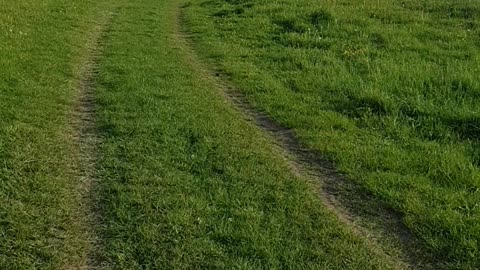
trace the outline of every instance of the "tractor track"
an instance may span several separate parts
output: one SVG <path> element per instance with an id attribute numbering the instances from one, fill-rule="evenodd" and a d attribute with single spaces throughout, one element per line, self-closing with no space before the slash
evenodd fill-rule
<path id="1" fill-rule="evenodd" d="M 438 269 L 442 268 L 408 229 L 403 222 L 403 217 L 384 203 L 374 197 L 366 190 L 337 171 L 334 164 L 319 152 L 309 149 L 302 144 L 293 130 L 283 127 L 266 114 L 253 107 L 244 95 L 230 83 L 227 75 L 208 67 L 195 52 L 193 39 L 184 28 L 184 19 L 183 10 L 188 4 L 176 8 L 176 27 L 172 34 L 173 43 L 184 52 L 186 62 L 215 87 L 223 97 L 245 116 L 246 120 L 252 122 L 269 136 L 275 144 L 295 175 L 309 181 L 315 187 L 324 206 L 337 216 L 338 220 L 350 228 L 353 233 L 363 238 L 379 256 L 390 257 L 397 269 Z"/>
<path id="2" fill-rule="evenodd" d="M 102 222 L 102 215 L 97 194 L 97 185 L 98 181 L 96 169 L 97 159 L 97 149 L 101 141 L 96 129 L 96 111 L 95 92 L 99 61 L 103 51 L 104 40 L 111 24 L 115 13 L 112 11 L 105 11 L 98 17 L 97 21 L 89 34 L 85 44 L 85 50 L 80 60 L 80 64 L 76 73 L 78 77 L 76 88 L 77 101 L 71 119 L 71 124 L 73 132 L 73 138 L 76 149 L 77 164 L 76 169 L 78 182 L 77 187 L 79 206 L 76 212 L 76 221 L 83 230 L 83 237 L 86 242 L 85 247 L 84 254 L 79 255 L 80 259 L 72 265 L 66 265 L 64 269 L 102 269 L 106 267 L 106 261 L 101 254 L 102 245 L 99 233 Z"/>

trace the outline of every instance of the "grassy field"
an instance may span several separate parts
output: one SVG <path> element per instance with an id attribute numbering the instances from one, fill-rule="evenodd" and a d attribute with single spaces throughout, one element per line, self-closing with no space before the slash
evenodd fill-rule
<path id="1" fill-rule="evenodd" d="M 106 52 L 101 62 L 98 84 L 99 128 L 104 141 L 100 151 L 102 155 L 99 166 L 105 219 L 105 251 L 113 267 L 119 269 L 373 269 L 399 268 L 398 262 L 364 241 L 339 223 L 333 215 L 324 210 L 312 186 L 294 176 L 280 153 L 266 137 L 227 103 L 210 78 L 202 76 L 175 30 L 180 2 L 172 1 L 160 4 L 156 1 L 146 0 L 124 5 L 119 11 L 106 42 Z"/>
<path id="2" fill-rule="evenodd" d="M 253 106 L 293 132 L 306 147 L 333 161 L 338 169 L 369 195 L 401 214 L 403 223 L 421 243 L 421 249 L 438 260 L 437 269 L 478 269 L 480 265 L 480 87 L 480 1 L 388 0 L 269 0 L 100 0 L 20 0 L 1 2 L 0 15 L 0 269 L 402 269 L 412 266 L 397 243 L 388 243 L 374 230 L 365 232 L 322 203 L 317 183 L 295 170 L 280 146 L 229 100 L 224 93 L 229 83 L 239 90 Z M 95 127 L 86 133 L 86 124 Z"/>
<path id="3" fill-rule="evenodd" d="M 270 138 L 226 101 L 215 81 L 199 71 L 193 56 L 177 32 L 178 12 L 183 1 L 128 0 L 112 1 L 21 0 L 3 3 L 0 12 L 0 223 L 0 269 L 338 269 L 388 269 L 406 267 L 394 250 L 385 249 L 367 240 L 324 208 L 313 185 L 292 172 L 281 151 Z M 83 151 L 87 133 L 81 133 L 71 122 L 83 122 L 75 112 L 82 95 L 82 84 L 91 83 L 95 93 L 94 109 L 98 144 L 90 151 Z M 96 185 L 88 195 L 82 189 L 83 155 L 91 155 L 94 162 Z M 112 13 L 112 19 L 95 42 L 90 41 L 104 15 Z M 86 64 L 95 68 L 95 78 L 85 78 Z M 89 215 L 101 215 L 97 223 L 90 222 Z M 92 239 L 92 230 L 100 239 Z"/>
<path id="4" fill-rule="evenodd" d="M 390 0 L 382 1 L 322 0 L 306 1 L 266 0 L 192 0 L 185 10 L 185 26 L 193 35 L 198 51 L 233 82 L 258 109 L 266 113 L 282 125 L 293 130 L 305 145 L 327 156 L 352 180 L 402 214 L 406 225 L 439 260 L 445 261 L 447 269 L 479 269 L 480 261 L 480 82 L 477 77 L 480 72 L 480 1 Z"/>
<path id="5" fill-rule="evenodd" d="M 85 224 L 78 220 L 79 196 L 76 183 L 77 161 L 76 147 L 73 142 L 73 133 L 69 124 L 71 112 L 76 99 L 75 83 L 78 79 L 78 66 L 83 53 L 85 41 L 101 7 L 98 1 L 39 0 L 1 1 L 0 16 L 0 194 L 0 269 L 40 269 L 67 264 L 74 266 L 80 264 L 85 258 L 89 243 L 84 232 Z"/>

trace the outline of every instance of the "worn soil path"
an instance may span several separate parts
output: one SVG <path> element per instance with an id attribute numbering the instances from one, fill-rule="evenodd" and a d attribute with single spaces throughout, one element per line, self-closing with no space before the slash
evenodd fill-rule
<path id="1" fill-rule="evenodd" d="M 96 167 L 97 153 L 96 149 L 101 141 L 97 133 L 95 120 L 96 109 L 95 100 L 96 78 L 99 59 L 102 55 L 104 39 L 112 22 L 114 15 L 113 8 L 109 7 L 99 16 L 86 41 L 84 54 L 82 56 L 77 72 L 78 79 L 76 87 L 77 101 L 76 105 L 71 117 L 71 123 L 74 142 L 76 147 L 78 190 L 77 189 L 79 203 L 76 212 L 77 222 L 82 229 L 86 248 L 77 263 L 73 265 L 66 265 L 64 269 L 101 269 L 106 268 L 106 264 L 105 260 L 101 255 L 101 238 L 98 232 L 102 222 L 102 218 L 101 211 L 96 194 Z"/>
<path id="2" fill-rule="evenodd" d="M 192 38 L 185 27 L 183 11 L 188 5 L 177 7 L 176 14 L 177 20 L 173 35 L 173 41 L 183 52 L 186 61 L 207 80 L 218 89 L 220 94 L 249 120 L 271 137 L 290 166 L 291 170 L 298 176 L 311 182 L 316 187 L 323 205 L 337 216 L 339 220 L 355 233 L 365 239 L 376 253 L 380 256 L 386 257 L 395 262 L 399 269 L 436 269 L 435 260 L 428 255 L 419 242 L 406 227 L 403 222 L 401 215 L 390 208 L 380 201 L 371 197 L 369 193 L 348 179 L 336 170 L 334 164 L 321 154 L 306 147 L 302 144 L 293 131 L 280 125 L 267 115 L 250 105 L 245 96 L 229 82 L 228 76 L 216 71 L 203 62 L 200 57 L 196 55 Z"/>

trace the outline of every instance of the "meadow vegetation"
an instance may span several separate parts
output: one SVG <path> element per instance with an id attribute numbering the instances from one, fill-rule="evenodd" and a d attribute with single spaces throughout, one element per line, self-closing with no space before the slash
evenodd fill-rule
<path id="1" fill-rule="evenodd" d="M 207 269 L 211 268 L 226 269 L 386 269 L 403 267 L 396 255 L 373 245 L 340 221 L 323 207 L 313 185 L 293 173 L 278 147 L 228 102 L 213 81 L 198 70 L 187 47 L 177 35 L 177 17 L 182 1 L 128 0 L 112 1 L 19 0 L 3 2 L 0 11 L 0 218 L 0 269 Z M 95 151 L 80 153 L 79 136 L 85 136 L 72 126 L 72 122 L 82 122 L 74 112 L 80 98 L 79 79 L 85 58 L 99 61 L 89 65 L 96 68 L 90 83 L 95 90 L 94 112 L 99 142 Z M 100 224 L 88 224 L 83 213 L 93 210 L 84 202 L 79 171 L 83 170 L 79 155 L 94 155 L 96 185 L 88 196 L 97 206 Z M 97 49 L 88 48 L 90 34 L 104 15 L 113 12 L 112 19 L 96 45 Z M 101 239 L 97 242 L 85 232 L 94 229 Z"/>
<path id="2" fill-rule="evenodd" d="M 75 85 L 78 75 L 77 71 L 81 56 L 84 52 L 85 40 L 102 5 L 99 1 L 37 0 L 16 0 L 14 1 L 1 1 L 0 6 L 0 221 L 0 269 L 57 269 L 67 261 L 72 266 L 83 260 L 88 244 L 88 239 L 84 239 L 82 224 L 77 218 L 79 200 L 76 181 L 76 147 L 73 142 L 73 133 L 70 126 L 70 118 L 77 96 Z"/>
<path id="3" fill-rule="evenodd" d="M 480 19 L 480 2 L 467 0 L 361 0 L 135 0 L 78 0 L 1 1 L 0 16 L 0 269 L 80 269 L 84 268 L 131 269 L 395 269 L 408 267 L 401 250 L 371 240 L 339 219 L 321 203 L 316 185 L 293 171 L 280 147 L 226 99 L 219 81 L 203 70 L 207 66 L 224 75 L 252 105 L 284 127 L 293 130 L 304 146 L 333 161 L 336 167 L 370 196 L 402 215 L 403 222 L 443 269 L 476 269 L 480 268 Z M 95 60 L 91 81 L 95 93 L 94 110 L 98 143 L 92 152 L 81 154 L 80 135 L 71 122 L 82 122 L 74 112 L 80 100 L 79 83 L 85 59 Z M 96 185 L 86 197 L 80 190 L 81 155 L 93 155 Z M 102 49 L 92 50 L 89 38 L 104 14 L 114 14 L 97 45 Z M 85 216 L 90 209 L 83 201 L 89 197 L 101 217 L 92 229 Z M 203 58 L 198 60 L 179 28 L 180 22 L 191 37 L 195 49 Z M 100 240 L 91 239 L 88 230 L 95 230 Z"/>
<path id="4" fill-rule="evenodd" d="M 103 233 L 105 240 L 105 254 L 114 268 L 119 269 L 387 269 L 403 266 L 394 256 L 370 244 L 342 224 L 323 207 L 313 186 L 293 174 L 279 150 L 268 138 L 229 104 L 213 80 L 200 71 L 195 59 L 177 31 L 179 8 L 183 3 L 179 1 L 162 2 L 144 0 L 121 5 L 106 40 L 105 53 L 100 63 L 98 81 L 98 126 L 103 143 L 100 147 L 99 171 L 101 182 L 101 194 L 105 223 Z"/>
<path id="5" fill-rule="evenodd" d="M 356 183 L 367 189 L 371 195 L 382 200 L 402 215 L 406 225 L 439 260 L 445 261 L 447 268 L 474 269 L 480 267 L 480 83 L 480 1 L 462 1 L 409 0 L 396 1 L 308 0 L 289 1 L 285 0 L 192 0 L 185 10 L 185 26 L 192 35 L 198 51 L 233 82 L 252 104 L 284 126 L 293 130 L 303 143 L 334 161 L 338 169 Z"/>

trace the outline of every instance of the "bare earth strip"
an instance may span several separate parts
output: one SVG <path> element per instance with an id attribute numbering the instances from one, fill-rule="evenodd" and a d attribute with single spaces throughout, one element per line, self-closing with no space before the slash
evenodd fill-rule
<path id="1" fill-rule="evenodd" d="M 76 212 L 76 222 L 83 232 L 83 237 L 82 241 L 86 241 L 83 254 L 79 254 L 79 258 L 72 263 L 65 265 L 64 269 L 101 269 L 106 268 L 106 264 L 105 260 L 101 255 L 101 242 L 98 233 L 98 229 L 102 223 L 102 217 L 95 190 L 97 181 L 96 174 L 97 147 L 101 140 L 98 136 L 96 130 L 95 115 L 96 111 L 95 100 L 95 90 L 98 61 L 102 53 L 102 42 L 114 15 L 114 12 L 104 12 L 98 19 L 95 25 L 91 31 L 86 42 L 85 47 L 86 48 L 77 71 L 78 80 L 77 87 L 77 103 L 71 118 L 71 122 L 74 142 L 76 146 L 77 163 L 76 168 L 78 183 L 78 197 L 79 203 Z"/>
<path id="2" fill-rule="evenodd" d="M 216 87 L 226 100 L 234 105 L 245 117 L 267 133 L 276 144 L 295 174 L 312 182 L 316 186 L 324 206 L 334 213 L 342 223 L 349 227 L 356 234 L 364 238 L 379 256 L 387 256 L 396 263 L 399 269 L 435 269 L 435 260 L 423 249 L 418 241 L 405 226 L 400 215 L 386 206 L 378 200 L 373 198 L 364 190 L 336 170 L 333 164 L 319 153 L 308 149 L 302 145 L 292 130 L 282 127 L 265 114 L 253 108 L 239 90 L 230 84 L 226 76 L 210 69 L 196 56 L 189 36 L 182 28 L 183 22 L 182 7 L 176 9 L 177 19 L 176 28 L 172 34 L 174 44 L 183 51 L 187 62 Z"/>

